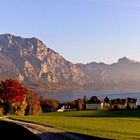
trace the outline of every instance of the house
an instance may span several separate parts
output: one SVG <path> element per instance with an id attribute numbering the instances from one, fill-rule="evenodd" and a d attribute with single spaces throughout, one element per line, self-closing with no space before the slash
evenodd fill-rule
<path id="1" fill-rule="evenodd" d="M 131 98 L 127 98 L 126 101 L 127 108 L 132 109 L 137 109 L 138 103 L 137 104 L 137 99 Z"/>
<path id="2" fill-rule="evenodd" d="M 75 106 L 69 105 L 64 105 L 64 110 L 67 111 L 75 111 L 76 110 Z"/>
<path id="3" fill-rule="evenodd" d="M 76 109 L 76 108 L 71 106 L 65 105 L 63 106 L 59 109 L 56 111 L 58 112 L 71 111 L 75 111 Z"/>
<path id="4" fill-rule="evenodd" d="M 64 112 L 64 110 L 62 109 L 58 109 L 57 112 Z"/>
<path id="5" fill-rule="evenodd" d="M 61 107 L 61 108 L 56 111 L 58 112 L 64 112 L 65 110 L 64 106 Z"/>
<path id="6" fill-rule="evenodd" d="M 137 99 L 130 98 L 122 99 L 116 98 L 118 99 L 111 100 L 111 109 L 137 109 L 138 104 L 137 103 Z"/>
<path id="7" fill-rule="evenodd" d="M 126 99 L 120 99 L 119 98 L 111 100 L 111 109 L 116 109 L 114 110 L 119 109 L 126 109 Z"/>
<path id="8" fill-rule="evenodd" d="M 96 96 L 92 96 L 94 97 L 90 97 L 92 98 L 86 102 L 86 109 L 89 110 L 97 110 L 101 109 L 101 102 Z"/>

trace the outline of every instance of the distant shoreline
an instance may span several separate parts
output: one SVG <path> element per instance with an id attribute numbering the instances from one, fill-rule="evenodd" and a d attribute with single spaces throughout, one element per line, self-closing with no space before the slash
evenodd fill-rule
<path id="1" fill-rule="evenodd" d="M 133 98 L 137 98 L 139 104 L 140 102 L 140 90 L 77 90 L 75 91 L 67 91 L 61 92 L 45 93 L 40 93 L 37 95 L 38 97 L 42 95 L 43 96 L 46 98 L 54 98 L 60 101 L 61 102 L 72 101 L 79 98 L 84 98 L 82 97 L 86 96 L 90 98 L 92 96 L 96 96 L 101 99 L 104 99 L 106 96 L 110 98 L 110 99 L 117 98 L 125 98 L 129 97 Z"/>

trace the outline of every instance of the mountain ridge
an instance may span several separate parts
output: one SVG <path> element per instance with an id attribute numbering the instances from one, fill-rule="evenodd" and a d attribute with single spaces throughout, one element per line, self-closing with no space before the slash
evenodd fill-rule
<path id="1" fill-rule="evenodd" d="M 100 62 L 93 61 L 86 63 L 74 63 L 77 65 L 85 65 L 96 64 L 100 64 L 109 66 L 117 63 L 125 62 L 136 63 L 140 63 L 140 61 L 137 61 L 129 58 L 125 56 L 124 56 L 120 58 L 118 58 L 117 62 L 113 62 L 109 64 L 102 61 Z"/>
<path id="2" fill-rule="evenodd" d="M 117 62 L 115 63 L 110 64 L 100 63 L 93 62 L 85 64 L 76 64 L 86 75 L 92 79 L 94 79 L 94 88 L 101 89 L 140 89 L 140 74 L 139 76 L 140 70 L 140 62 L 132 60 L 126 57 L 122 57 L 124 58 L 119 58 Z"/>
<path id="3" fill-rule="evenodd" d="M 58 53 L 49 48 L 40 40 L 34 37 L 30 38 L 24 38 L 19 36 L 15 36 L 11 34 L 2 34 L 0 37 L 0 77 L 8 78 L 15 78 L 21 81 L 27 86 L 37 92 L 54 92 L 66 90 L 85 89 L 87 88 L 94 89 L 140 89 L 140 62 L 135 61 L 128 58 L 127 57 L 119 58 L 117 62 L 110 64 L 106 64 L 102 62 L 98 63 L 97 62 L 93 62 L 85 64 L 74 64 L 67 60 L 62 56 Z"/>
<path id="4" fill-rule="evenodd" d="M 31 85 L 29 86 L 36 89 L 37 91 L 36 87 L 40 90 L 48 91 L 69 89 L 76 88 L 77 88 L 86 84 L 86 80 L 87 78 L 82 71 L 73 64 L 70 62 L 66 60 L 60 55 L 56 52 L 46 46 L 43 42 L 36 38 L 35 37 L 31 38 L 23 38 L 19 36 L 15 36 L 10 34 L 2 34 L 4 35 L 0 35 L 0 58 L 1 60 L 5 60 L 5 62 L 1 61 L 0 62 L 0 76 L 8 77 L 13 78 L 17 77 L 20 81 L 22 81 L 26 84 Z"/>

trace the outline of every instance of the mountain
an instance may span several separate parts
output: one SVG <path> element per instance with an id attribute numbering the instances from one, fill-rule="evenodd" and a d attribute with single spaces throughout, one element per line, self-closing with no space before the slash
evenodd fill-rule
<path id="1" fill-rule="evenodd" d="M 83 88 L 98 89 L 140 89 L 140 62 L 133 61 L 125 57 L 119 59 L 118 62 L 109 65 L 104 63 L 99 63 L 93 62 L 86 64 L 73 64 L 65 59 L 60 55 L 56 52 L 49 48 L 40 40 L 34 37 L 32 38 L 25 38 L 17 36 L 10 34 L 4 34 L 0 36 L 0 80 L 6 78 L 12 78 L 20 80 L 26 86 L 32 89 L 37 92 L 49 92 L 67 90 L 79 89 Z"/>
<path id="2" fill-rule="evenodd" d="M 87 84 L 88 78 L 84 73 L 83 71 L 78 68 L 73 64 L 70 62 L 66 60 L 60 55 L 46 46 L 43 42 L 36 38 L 35 37 L 31 38 L 24 38 L 17 36 L 16 36 L 9 34 L 3 34 L 1 35 L 0 36 L 0 77 L 7 78 L 15 78 L 19 80 L 29 87 L 36 91 L 42 92 L 66 90 L 71 89 L 79 88 L 84 86 Z"/>
<path id="3" fill-rule="evenodd" d="M 90 87 L 92 86 L 93 88 L 98 89 L 140 89 L 140 62 L 137 62 L 129 59 L 125 57 L 118 59 L 118 62 L 109 65 L 102 63 L 98 63 L 94 62 L 86 64 L 76 64 L 76 66 L 82 70 L 91 80 Z"/>

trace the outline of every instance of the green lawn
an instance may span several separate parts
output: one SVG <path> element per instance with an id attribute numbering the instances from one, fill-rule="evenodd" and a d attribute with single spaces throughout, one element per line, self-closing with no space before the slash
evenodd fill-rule
<path id="1" fill-rule="evenodd" d="M 34 122 L 59 128 L 66 130 L 66 131 L 80 133 L 89 135 L 94 136 L 106 138 L 120 139 L 118 140 L 123 139 L 127 140 L 130 139 L 140 139 L 140 111 L 112 111 L 108 112 L 102 111 L 73 111 L 69 112 L 55 112 L 43 114 L 42 116 L 26 116 L 22 117 L 16 116 L 12 116 L 13 118 L 28 121 Z"/>

